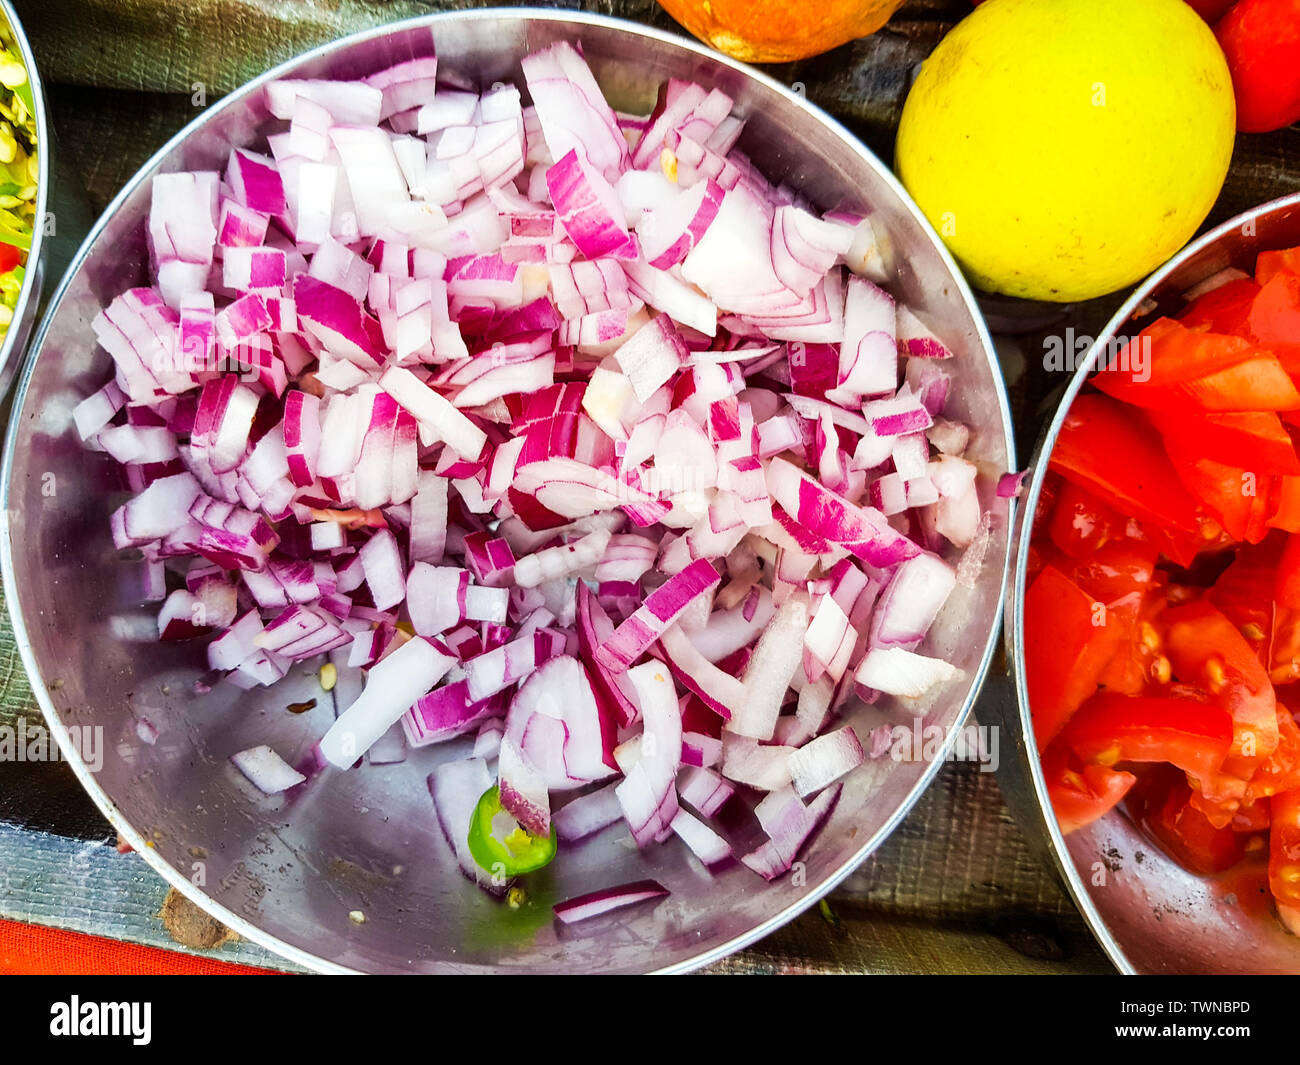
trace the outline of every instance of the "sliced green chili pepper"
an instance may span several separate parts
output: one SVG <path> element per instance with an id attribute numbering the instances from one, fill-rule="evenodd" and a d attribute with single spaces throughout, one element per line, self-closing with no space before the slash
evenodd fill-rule
<path id="1" fill-rule="evenodd" d="M 473 859 L 486 871 L 507 876 L 521 875 L 542 868 L 554 858 L 557 850 L 557 835 L 553 823 L 548 837 L 539 837 L 527 831 L 501 806 L 498 786 L 493 786 L 480 797 L 471 819 L 468 842 Z"/>

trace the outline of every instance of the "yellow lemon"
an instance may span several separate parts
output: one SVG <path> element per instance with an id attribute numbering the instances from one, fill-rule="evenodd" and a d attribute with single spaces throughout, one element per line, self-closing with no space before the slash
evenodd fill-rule
<path id="1" fill-rule="evenodd" d="M 1210 29 L 1184 0 L 988 0 L 952 30 L 924 63 L 904 107 L 896 148 L 896 165 L 902 181 L 975 285 L 990 291 L 1044 300 L 1071 301 L 1099 296 L 1137 281 L 1173 254 L 1192 236 L 1217 198 L 1230 162 L 1235 124 L 1233 89 L 1225 59 Z"/>

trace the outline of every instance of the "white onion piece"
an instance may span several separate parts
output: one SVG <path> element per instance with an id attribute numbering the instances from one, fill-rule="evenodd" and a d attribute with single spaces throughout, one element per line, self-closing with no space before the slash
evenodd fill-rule
<path id="1" fill-rule="evenodd" d="M 808 627 L 808 605 L 805 597 L 796 594 L 784 602 L 756 645 L 751 662 L 742 679 L 747 697 L 726 727 L 729 732 L 756 740 L 771 740 L 778 715 L 792 678 L 802 662 L 803 647 Z"/>
<path id="2" fill-rule="evenodd" d="M 568 841 L 576 841 L 585 838 L 622 819 L 623 812 L 616 793 L 617 783 L 611 783 L 567 803 L 553 814 L 553 819 L 559 838 Z"/>
<path id="3" fill-rule="evenodd" d="M 339 716 L 320 741 L 320 754 L 331 764 L 341 769 L 350 768 L 401 716 L 422 695 L 430 690 L 451 668 L 455 660 L 418 636 L 409 641 L 370 670 L 362 695 Z"/>
<path id="4" fill-rule="evenodd" d="M 456 857 L 460 869 L 465 876 L 491 894 L 503 894 L 509 885 L 509 878 L 494 876 L 491 871 L 482 869 L 473 858 L 468 845 L 468 827 L 480 797 L 492 785 L 493 779 L 485 761 L 480 756 L 441 763 L 428 777 L 428 786 L 443 836 Z"/>
<path id="5" fill-rule="evenodd" d="M 249 781 L 265 794 L 276 794 L 304 782 L 306 777 L 286 763 L 270 746 L 261 745 L 231 755 L 231 761 Z"/>
<path id="6" fill-rule="evenodd" d="M 854 730 L 846 727 L 815 738 L 791 754 L 788 763 L 793 787 L 800 797 L 805 797 L 822 789 L 861 764 L 866 759 L 863 750 Z"/>
<path id="7" fill-rule="evenodd" d="M 910 699 L 917 699 L 927 694 L 937 686 L 948 683 L 963 676 L 963 671 L 943 660 L 916 654 L 899 647 L 869 649 L 859 665 L 855 675 L 858 684 L 863 688 Z"/>
<path id="8" fill-rule="evenodd" d="M 684 810 L 680 809 L 671 821 L 672 830 L 706 866 L 716 865 L 732 856 L 732 849 L 726 841 L 709 827 Z"/>

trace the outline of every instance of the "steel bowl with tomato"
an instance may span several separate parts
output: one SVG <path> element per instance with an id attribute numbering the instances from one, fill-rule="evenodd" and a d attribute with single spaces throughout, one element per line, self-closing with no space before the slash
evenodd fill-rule
<path id="1" fill-rule="evenodd" d="M 1197 239 L 1134 292 L 1090 349 L 1041 441 L 1025 491 L 1008 600 L 1008 673 L 988 713 L 1023 738 L 1023 758 L 1004 762 L 1001 782 L 1009 805 L 1059 866 L 1070 892 L 1116 967 L 1132 973 L 1284 973 L 1300 971 L 1300 868 L 1295 861 L 1300 834 L 1300 606 L 1300 437 L 1300 195 L 1261 205 Z"/>

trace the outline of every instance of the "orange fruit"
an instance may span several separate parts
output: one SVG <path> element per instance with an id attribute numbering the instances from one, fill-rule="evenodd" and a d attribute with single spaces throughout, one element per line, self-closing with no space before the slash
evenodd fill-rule
<path id="1" fill-rule="evenodd" d="M 904 0 L 820 0 L 814 3 L 785 0 L 660 0 L 661 6 L 694 36 L 733 58 L 752 63 L 786 62 L 816 55 L 858 38 L 870 35 L 883 26 Z"/>

